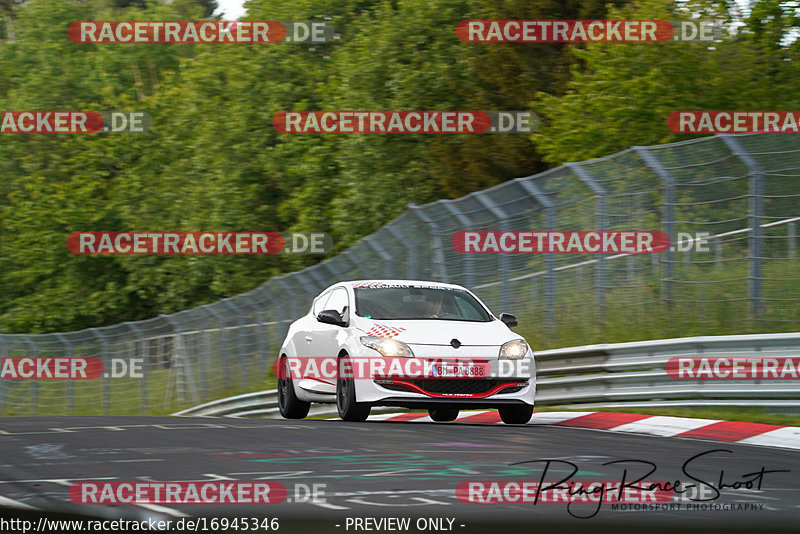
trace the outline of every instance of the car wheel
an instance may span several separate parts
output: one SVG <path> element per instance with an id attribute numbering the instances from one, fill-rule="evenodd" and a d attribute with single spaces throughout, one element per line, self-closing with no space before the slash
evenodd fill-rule
<path id="1" fill-rule="evenodd" d="M 512 405 L 510 406 L 502 406 L 498 408 L 499 414 L 503 422 L 507 424 L 526 424 L 531 419 L 533 412 L 533 406 L 529 405 Z"/>
<path id="2" fill-rule="evenodd" d="M 278 383 L 278 401 L 280 413 L 284 418 L 291 419 L 302 419 L 306 417 L 310 408 L 310 402 L 303 401 L 297 398 L 292 383 L 290 371 L 288 364 L 288 358 L 284 356 L 280 360 L 279 369 L 283 369 L 283 372 L 279 372 Z M 282 379 L 280 374 L 284 374 Z"/>
<path id="3" fill-rule="evenodd" d="M 457 418 L 459 413 L 459 409 L 455 408 L 432 408 L 428 410 L 430 418 L 434 421 L 441 422 L 446 422 L 453 421 Z"/>
<path id="4" fill-rule="evenodd" d="M 362 421 L 366 420 L 370 413 L 371 405 L 367 403 L 360 403 L 356 402 L 355 387 L 355 382 L 351 375 L 349 378 L 342 370 L 351 368 L 348 356 L 344 355 L 340 359 L 339 377 L 336 384 L 336 397 L 338 414 L 342 420 L 354 422 Z"/>

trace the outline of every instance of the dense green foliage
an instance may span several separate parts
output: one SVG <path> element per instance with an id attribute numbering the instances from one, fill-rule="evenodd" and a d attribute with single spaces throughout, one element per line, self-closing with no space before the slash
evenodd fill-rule
<path id="1" fill-rule="evenodd" d="M 94 45 L 69 42 L 65 26 L 76 20 L 182 20 L 208 17 L 213 9 L 210 0 L 176 0 L 170 4 L 149 0 L 29 0 L 23 4 L 0 0 L 0 110 L 121 109 L 148 111 L 154 120 L 151 132 L 137 135 L 0 135 L 0 332 L 43 332 L 74 329 L 146 318 L 212 301 L 253 288 L 273 276 L 319 260 L 309 257 L 165 256 L 88 257 L 69 254 L 65 237 L 74 231 L 326 231 L 333 235 L 338 251 L 397 216 L 408 203 L 455 197 L 564 162 L 600 156 L 631 146 L 679 140 L 665 128 L 665 115 L 676 109 L 792 109 L 800 100 L 795 46 L 783 43 L 795 22 L 778 0 L 758 1 L 744 27 L 713 46 L 698 44 L 464 44 L 455 37 L 455 24 L 464 19 L 506 19 L 677 18 L 681 10 L 662 0 L 604 3 L 598 0 L 543 1 L 507 0 L 249 0 L 249 20 L 326 20 L 335 27 L 339 38 L 321 45 Z M 278 111 L 304 109 L 533 109 L 544 119 L 542 131 L 534 136 L 384 135 L 284 135 L 273 130 L 272 118 Z M 733 18 L 735 3 L 692 2 L 680 7 Z"/>

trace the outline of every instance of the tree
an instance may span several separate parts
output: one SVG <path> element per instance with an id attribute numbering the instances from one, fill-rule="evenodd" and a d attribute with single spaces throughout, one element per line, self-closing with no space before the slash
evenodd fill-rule
<path id="1" fill-rule="evenodd" d="M 794 65 L 783 65 L 751 40 L 726 36 L 722 41 L 711 44 L 699 42 L 634 43 L 594 43 L 572 48 L 572 52 L 586 67 L 574 69 L 565 95 L 538 94 L 532 107 L 544 118 L 542 130 L 534 136 L 546 160 L 554 164 L 595 158 L 623 150 L 632 145 L 648 145 L 672 142 L 687 138 L 686 134 L 674 134 L 667 129 L 666 118 L 672 111 L 687 110 L 783 109 L 797 101 L 797 88 L 781 83 L 782 76 Z M 673 4 L 656 0 L 642 0 L 628 7 L 613 10 L 608 17 L 615 19 L 673 19 L 682 14 L 671 9 Z M 783 88 L 778 92 L 775 84 Z"/>

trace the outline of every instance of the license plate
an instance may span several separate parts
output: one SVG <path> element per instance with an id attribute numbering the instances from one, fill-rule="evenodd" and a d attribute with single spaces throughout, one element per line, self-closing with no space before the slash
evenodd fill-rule
<path id="1" fill-rule="evenodd" d="M 433 366 L 434 375 L 444 378 L 481 378 L 485 377 L 485 368 L 481 365 L 459 364 L 437 364 Z"/>

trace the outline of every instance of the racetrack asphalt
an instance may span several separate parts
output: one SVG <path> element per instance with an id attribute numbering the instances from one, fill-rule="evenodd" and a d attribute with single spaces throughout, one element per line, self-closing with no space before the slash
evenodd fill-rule
<path id="1" fill-rule="evenodd" d="M 0 419 L 0 505 L 5 505 L 3 517 L 57 511 L 107 517 L 143 517 L 143 513 L 175 520 L 185 517 L 278 517 L 281 532 L 356 532 L 353 518 L 411 518 L 409 532 L 483 532 L 501 523 L 508 527 L 556 527 L 564 531 L 686 531 L 800 530 L 800 452 L 739 444 L 613 433 L 596 430 L 551 426 L 426 423 L 262 420 L 185 417 L 33 417 Z M 705 488 L 757 479 L 762 467 L 767 472 L 761 475 L 761 488 L 723 488 L 718 497 L 709 488 L 702 494 L 692 489 L 671 509 L 613 509 L 612 504 L 520 503 L 464 503 L 456 496 L 455 487 L 462 481 L 539 481 L 547 459 L 571 462 L 578 470 L 571 480 L 629 481 L 648 470 L 643 462 L 652 462 L 656 470 L 644 480 L 692 482 Z M 77 481 L 126 482 L 149 481 L 275 481 L 287 486 L 288 500 L 268 505 L 76 505 L 69 500 L 68 487 Z M 312 484 L 324 484 L 324 502 L 296 502 Z M 567 476 L 568 463 L 550 463 L 547 481 Z M 421 517 L 424 530 L 413 527 Z M 712 499 L 689 502 L 688 497 Z"/>

